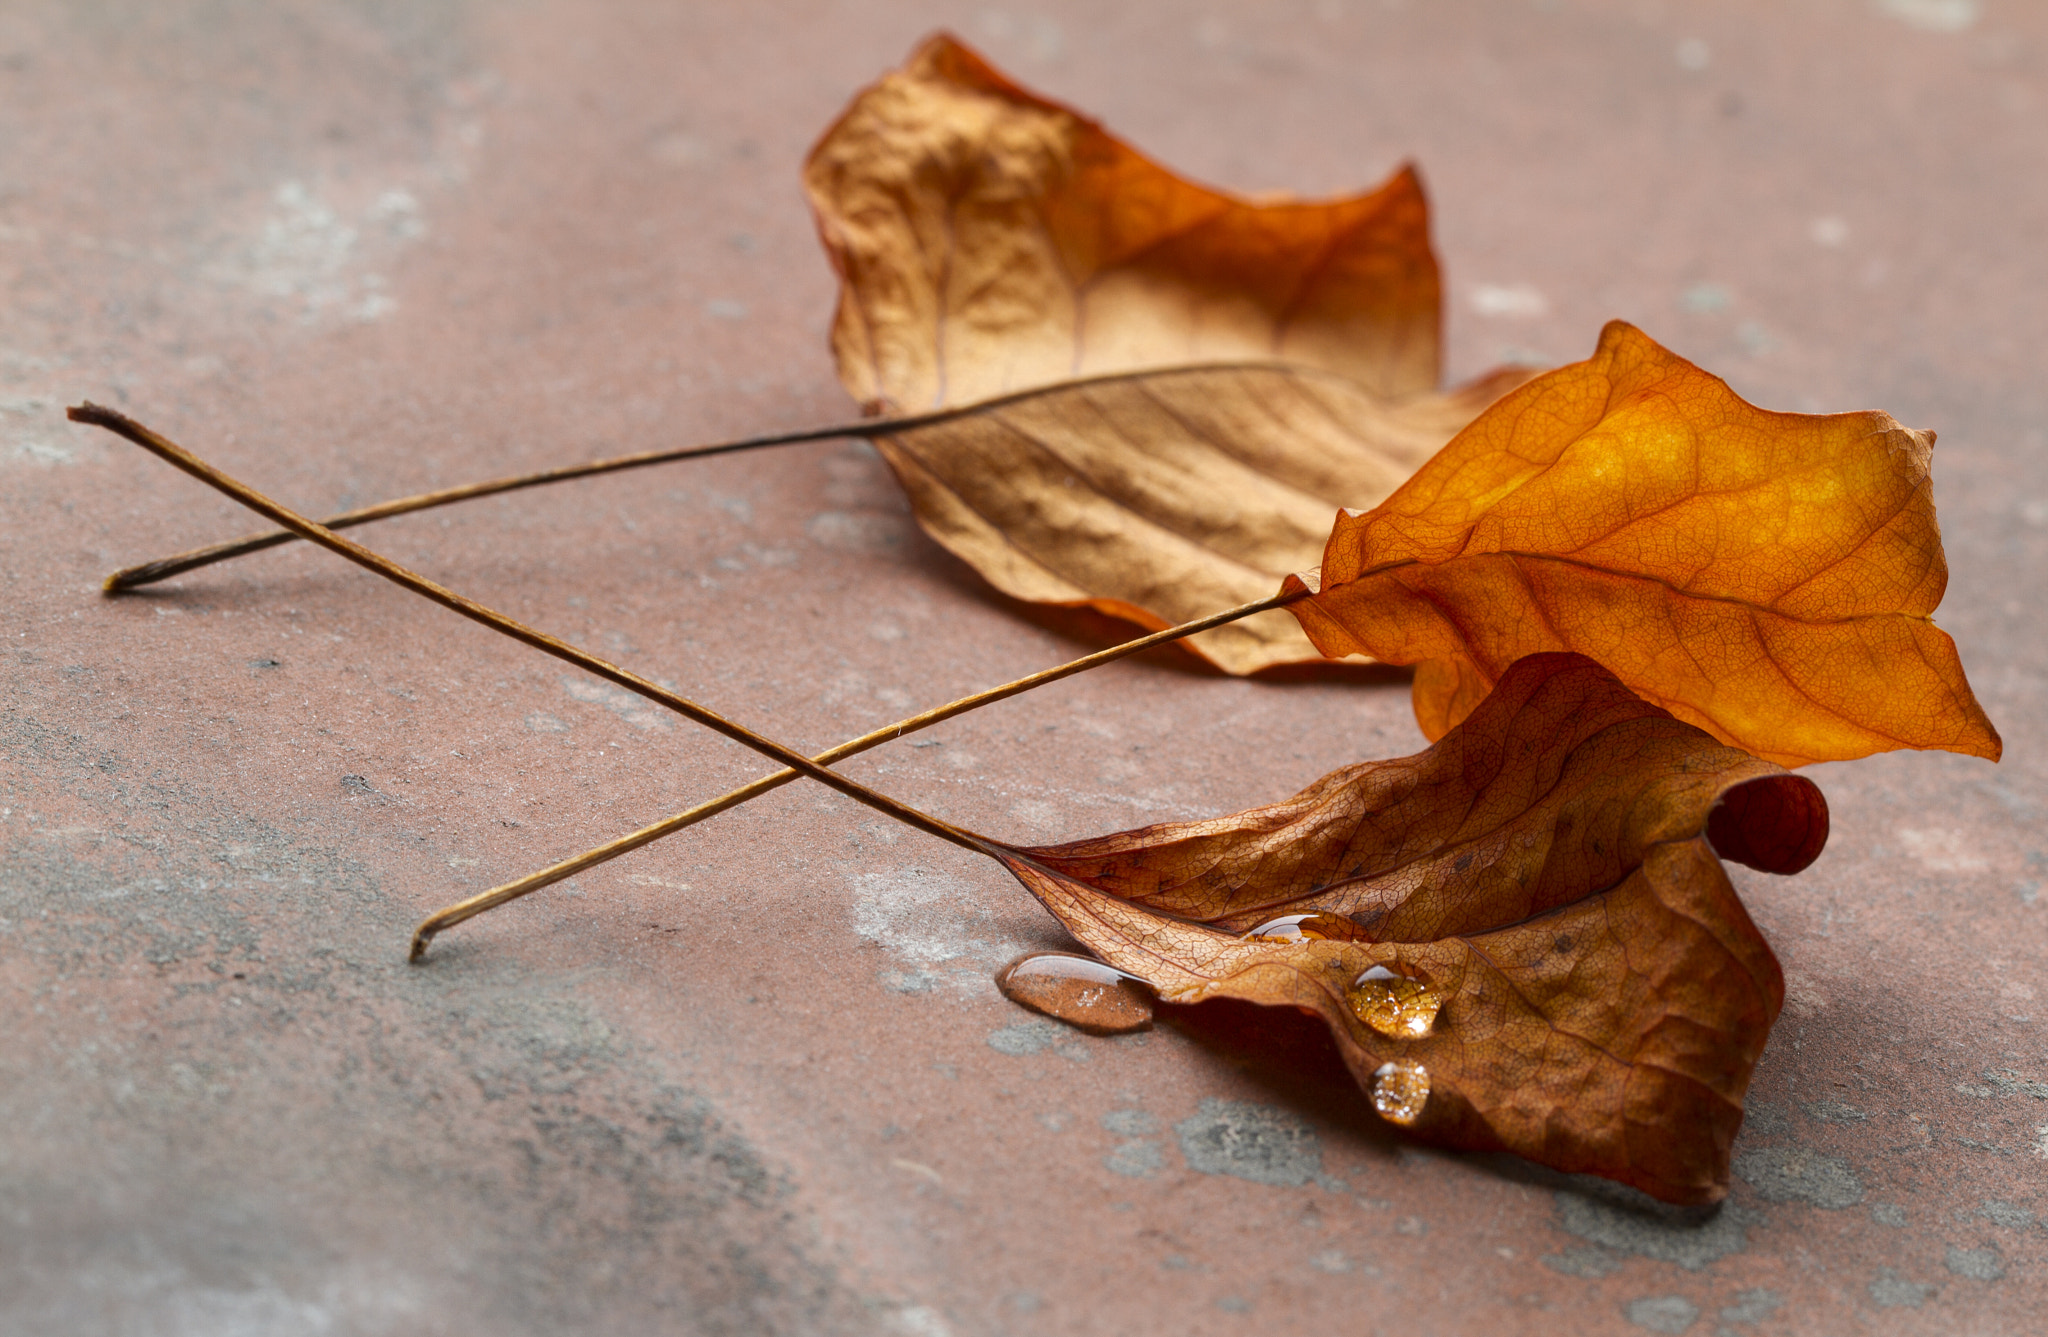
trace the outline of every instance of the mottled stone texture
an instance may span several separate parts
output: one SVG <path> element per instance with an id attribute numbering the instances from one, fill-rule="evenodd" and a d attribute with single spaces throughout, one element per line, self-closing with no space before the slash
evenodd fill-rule
<path id="1" fill-rule="evenodd" d="M 2048 8 L 2015 0 L 1443 0 L 962 7 L 899 1 L 731 4 L 20 0 L 0 10 L 0 1115 L 0 1329 L 16 1334 L 1626 1332 L 2021 1332 L 2048 1302 L 2048 902 L 2044 572 L 2048 572 L 2048 303 Z M 60 411 L 82 397 L 130 410 L 289 502 L 315 511 L 586 456 L 848 416 L 824 349 L 833 288 L 796 187 L 801 154 L 850 94 L 940 23 L 1197 178 L 1248 190 L 1342 191 L 1418 158 L 1436 203 L 1455 376 L 1510 356 L 1583 357 L 1606 317 L 1625 317 L 1771 408 L 1881 408 L 1940 433 L 1935 476 L 1954 577 L 1941 615 L 2008 747 L 2004 764 L 1918 754 L 1816 768 L 1837 823 L 1829 852 L 1799 878 L 1737 877 L 1788 970 L 1789 1006 L 1760 1069 L 1731 1212 L 1703 1221 L 1501 1161 L 1417 1152 L 1374 1123 L 1314 1028 L 1219 1004 L 1123 1039 L 1043 1032 L 989 983 L 1003 961 L 1061 936 L 996 869 L 802 785 L 445 936 L 423 968 L 403 964 L 405 933 L 427 911 L 759 774 L 741 751 L 304 549 L 276 551 L 116 601 L 95 592 L 111 568 L 251 528 L 228 504 Z M 815 747 L 1069 655 L 1086 642 L 1023 617 L 920 536 L 872 452 L 832 442 L 508 497 L 359 531 L 392 555 L 801 745 Z M 1419 746 L 1402 681 L 1245 683 L 1154 660 L 1105 670 L 849 764 L 888 790 L 1009 839 L 1042 841 L 1269 802 L 1341 763 Z"/>

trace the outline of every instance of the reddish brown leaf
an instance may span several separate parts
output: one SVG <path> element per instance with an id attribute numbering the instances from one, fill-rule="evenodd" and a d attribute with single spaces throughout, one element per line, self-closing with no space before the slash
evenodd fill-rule
<path id="1" fill-rule="evenodd" d="M 1367 654 L 1394 664 L 1417 664 L 1414 708 L 1427 736 L 1440 737 L 1473 709 L 1510 665 L 1528 654 L 1571 649 L 1596 658 L 1638 694 L 1724 740 L 1789 766 L 1898 748 L 1939 748 L 1996 758 L 2002 744 L 1968 686 L 1953 641 L 1930 620 L 1948 578 L 1930 491 L 1931 434 L 1904 428 L 1882 412 L 1813 416 L 1768 412 L 1744 402 L 1723 383 L 1620 322 L 1608 326 L 1592 359 L 1545 374 L 1501 398 L 1376 509 L 1339 517 L 1319 571 L 1289 581 L 1318 591 L 1293 609 L 1313 642 L 1327 655 Z"/>
<path id="2" fill-rule="evenodd" d="M 1089 950 L 1180 1004 L 1218 997 L 1305 1008 L 1323 1017 L 1376 1108 L 1427 1138 L 1459 1148 L 1508 1150 L 1562 1170 L 1607 1175 L 1675 1203 L 1721 1198 L 1748 1079 L 1783 1000 L 1780 968 L 1728 882 L 1713 849 L 1783 874 L 1810 864 L 1826 841 L 1827 806 L 1812 782 L 1717 741 L 1629 693 L 1613 676 L 1582 656 L 1550 653 L 1518 662 L 1470 718 L 1421 755 L 1341 769 L 1286 802 L 1210 821 L 1161 825 L 1057 846 L 1010 849 L 1007 865 Z M 1318 916 L 1262 937 L 1245 934 L 1277 916 Z"/>

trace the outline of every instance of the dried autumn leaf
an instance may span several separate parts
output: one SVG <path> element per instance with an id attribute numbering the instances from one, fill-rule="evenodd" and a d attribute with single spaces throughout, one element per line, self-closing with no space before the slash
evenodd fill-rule
<path id="1" fill-rule="evenodd" d="M 1529 375 L 1512 369 L 1437 395 L 1440 285 L 1419 181 L 1407 168 L 1374 193 L 1319 203 L 1252 203 L 1181 180 L 1074 112 L 1021 89 L 943 34 L 855 100 L 811 153 L 804 174 L 822 239 L 843 281 L 832 341 L 843 383 L 872 412 L 986 405 L 970 415 L 875 439 L 927 532 L 1008 595 L 1029 602 L 1095 609 L 1154 630 L 1258 597 L 1320 553 L 1334 509 L 1374 505 L 1489 402 Z M 1274 613 L 1194 639 L 1189 648 L 1232 674 L 1322 659 L 1293 620 Z"/>
<path id="2" fill-rule="evenodd" d="M 1817 857 L 1828 833 L 1825 801 L 1812 782 L 1726 745 L 1636 697 L 1596 663 L 1575 654 L 1522 659 L 1463 724 L 1418 756 L 1343 768 L 1283 803 L 1209 821 L 1160 825 L 1057 846 L 1010 849 L 1004 862 L 1091 952 L 1181 1004 L 1221 997 L 1308 1009 L 1329 1023 L 1349 1068 L 1385 1114 L 1426 1138 L 1461 1149 L 1509 1151 L 1564 1171 L 1603 1174 L 1675 1203 L 1722 1198 L 1746 1087 L 1784 997 L 1780 968 L 1728 881 L 1714 850 L 1772 872 L 1795 873 Z M 1244 935 L 1277 916 L 1311 913 L 1308 935 L 1287 940 Z"/>
<path id="3" fill-rule="evenodd" d="M 1815 416 L 1768 412 L 1744 402 L 1722 382 L 1619 321 L 1608 326 L 1592 359 L 1547 373 L 1503 397 L 1376 509 L 1339 517 L 1319 570 L 1289 581 L 1317 591 L 1291 610 L 1326 655 L 1367 654 L 1394 664 L 1417 664 L 1414 707 L 1426 736 L 1440 737 L 1471 712 L 1517 659 L 1547 650 L 1589 654 L 1640 695 L 1727 742 L 1791 766 L 1900 748 L 1940 748 L 1997 759 L 2002 743 L 1967 684 L 1953 641 L 1930 620 L 1947 580 L 1928 476 L 1933 437 L 1876 412 Z"/>
<path id="4" fill-rule="evenodd" d="M 1185 181 L 1108 134 L 1097 122 L 1018 87 L 955 39 L 943 33 L 926 41 L 904 67 L 861 93 L 811 151 L 803 174 L 822 240 L 843 282 L 831 340 L 843 382 L 871 412 L 904 412 L 968 403 L 1069 378 L 1200 362 L 1278 359 L 1338 372 L 1378 397 L 1399 398 L 1434 391 L 1439 378 L 1439 276 L 1428 238 L 1427 207 L 1413 169 L 1404 168 L 1377 191 L 1326 202 L 1254 203 Z"/>
<path id="5" fill-rule="evenodd" d="M 1317 560 L 1336 510 L 1382 499 L 1521 373 L 1507 372 L 1459 391 L 1388 406 L 1341 377 L 1307 368 L 1269 364 L 1174 369 L 1085 380 L 1000 399 L 952 418 L 876 439 L 927 532 L 1005 593 L 1027 601 L 1094 609 L 1155 630 L 1263 597 L 1287 574 Z M 1242 674 L 1279 665 L 1323 660 L 1293 617 L 1273 611 L 1190 637 L 1188 647 L 1221 669 Z"/>

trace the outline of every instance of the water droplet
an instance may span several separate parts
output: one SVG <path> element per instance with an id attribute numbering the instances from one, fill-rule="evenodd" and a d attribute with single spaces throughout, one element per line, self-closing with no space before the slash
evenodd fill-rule
<path id="1" fill-rule="evenodd" d="M 1092 958 L 1064 953 L 1032 953 L 1019 958 L 1002 969 L 996 976 L 997 987 L 1011 1001 L 1091 1034 L 1108 1035 L 1149 1029 L 1153 1021 L 1154 994 L 1147 982 Z"/>
<path id="2" fill-rule="evenodd" d="M 1401 1039 L 1419 1038 L 1430 1033 L 1442 1005 L 1442 997 L 1424 981 L 1398 974 L 1383 965 L 1375 965 L 1359 976 L 1349 992 L 1348 1001 L 1360 1020 L 1383 1035 Z"/>
<path id="3" fill-rule="evenodd" d="M 1352 941 L 1372 941 L 1362 927 L 1346 916 L 1323 913 L 1302 913 L 1282 916 L 1263 923 L 1243 934 L 1244 941 L 1291 942 L 1315 940 Z"/>
<path id="4" fill-rule="evenodd" d="M 1425 1065 L 1411 1061 L 1395 1061 L 1384 1064 L 1374 1072 L 1371 1099 L 1376 1112 L 1389 1121 L 1404 1127 L 1414 1126 L 1424 1112 L 1430 1093 L 1430 1077 Z"/>

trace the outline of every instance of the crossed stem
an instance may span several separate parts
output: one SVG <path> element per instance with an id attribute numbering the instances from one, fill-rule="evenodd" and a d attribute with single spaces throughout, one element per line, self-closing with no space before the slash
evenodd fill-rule
<path id="1" fill-rule="evenodd" d="M 423 921 L 413 935 L 408 959 L 420 962 L 432 937 L 448 927 L 711 817 L 800 777 L 809 777 L 905 824 L 972 851 L 996 858 L 999 842 L 926 813 L 827 769 L 829 764 L 974 709 L 1158 645 L 1294 602 L 1308 592 L 1282 593 L 1139 638 L 926 711 L 808 758 L 673 692 L 447 588 L 287 508 L 210 465 L 162 435 L 116 411 L 88 403 L 67 410 L 69 419 L 115 432 L 284 528 L 284 535 L 269 534 L 132 568 L 107 580 L 110 594 L 296 536 L 320 545 L 386 579 L 466 617 L 625 688 L 784 764 L 785 769 L 570 859 L 445 908 Z M 454 489 L 370 508 L 338 518 L 354 524 L 456 500 L 617 468 L 797 440 L 849 434 L 843 427 L 804 434 L 638 456 Z M 898 430 L 909 420 L 893 420 L 888 426 Z"/>

